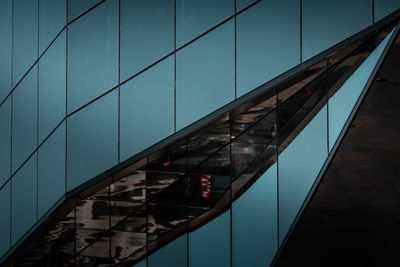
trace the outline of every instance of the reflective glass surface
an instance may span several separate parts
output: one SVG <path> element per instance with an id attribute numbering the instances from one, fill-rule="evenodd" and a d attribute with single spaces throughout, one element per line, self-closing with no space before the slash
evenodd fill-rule
<path id="1" fill-rule="evenodd" d="M 37 199 L 37 156 L 36 152 L 24 165 L 12 179 L 12 190 L 11 195 L 12 199 L 11 220 L 12 224 L 11 231 L 11 244 L 13 244 L 20 239 L 23 234 L 33 225 L 37 218 L 37 205 L 36 207 Z"/>
<path id="2" fill-rule="evenodd" d="M 237 16 L 237 95 L 241 96 L 296 65 L 300 63 L 300 22 L 299 1 L 287 0 L 275 0 L 273 1 L 262 1 L 245 12 Z"/>
<path id="3" fill-rule="evenodd" d="M 81 14 L 85 12 L 89 9 L 91 8 L 98 3 L 102 1 L 100 0 L 68 0 L 68 21 L 70 21 L 81 15 Z"/>
<path id="4" fill-rule="evenodd" d="M 174 50 L 174 0 L 149 0 L 145 1 L 131 0 L 123 0 L 121 3 L 121 34 L 120 47 L 121 51 L 120 64 L 121 72 L 120 76 L 122 81 L 135 74 Z"/>
<path id="5" fill-rule="evenodd" d="M 0 254 L 2 254 L 6 252 L 10 246 L 10 211 L 11 205 L 10 207 L 11 194 L 10 196 L 11 189 L 11 185 L 10 187 L 11 182 L 8 182 L 0 191 L 0 209 L 2 212 L 2 216 L 0 216 L 0 236 L 2 237 L 0 240 Z"/>
<path id="6" fill-rule="evenodd" d="M 230 0 L 222 0 L 218 1 L 208 0 L 199 1 L 195 0 L 176 0 L 176 37 L 177 47 L 179 47 L 201 34 L 205 32 L 225 19 L 234 14 L 234 1 Z"/>
<path id="7" fill-rule="evenodd" d="M 38 113 L 39 131 L 39 142 L 40 144 L 65 116 L 66 94 L 66 47 L 66 36 L 64 31 L 57 39 L 53 45 L 48 49 L 39 62 L 39 109 Z"/>
<path id="8" fill-rule="evenodd" d="M 80 19 L 68 26 L 68 113 L 72 112 L 78 108 L 99 96 L 103 93 L 117 85 L 118 81 L 118 0 L 110 0 L 105 2 Z"/>
<path id="9" fill-rule="evenodd" d="M 148 147 L 173 133 L 174 129 L 174 60 L 172 56 L 159 63 L 125 84 L 121 88 L 120 102 L 121 126 L 121 159 L 124 160 Z M 162 113 L 162 118 L 159 117 Z M 144 112 L 137 112 L 140 110 Z"/>
<path id="10" fill-rule="evenodd" d="M 18 86 L 13 93 L 12 118 L 12 171 L 14 172 L 27 158 L 37 147 L 37 75 L 38 69 L 36 65 L 35 66 L 22 81 Z"/>
<path id="11" fill-rule="evenodd" d="M 41 54 L 44 50 L 62 29 L 66 22 L 66 0 L 39 0 L 39 54 Z"/>
<path id="12" fill-rule="evenodd" d="M 179 51 L 176 56 L 176 120 L 177 130 L 181 129 L 234 99 L 234 24 L 232 20 L 209 33 L 202 38 Z M 201 76 L 201 82 L 192 82 L 198 80 Z"/>
<path id="13" fill-rule="evenodd" d="M 0 187 L 4 184 L 11 175 L 11 168 L 10 170 L 11 162 L 11 98 L 7 99 L 0 107 L 0 125 L 3 125 L 0 128 L 0 148 L 1 146 L 0 153 Z"/>
<path id="14" fill-rule="evenodd" d="M 0 2 L 0 35 L 2 36 L 2 40 L 0 43 L 0 62 L 3 62 L 0 65 L 0 102 L 4 99 L 11 89 L 11 76 L 12 44 L 12 0 L 4 0 Z"/>

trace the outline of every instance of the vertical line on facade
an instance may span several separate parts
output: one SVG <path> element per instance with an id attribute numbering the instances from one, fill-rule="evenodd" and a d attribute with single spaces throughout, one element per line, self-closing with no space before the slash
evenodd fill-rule
<path id="1" fill-rule="evenodd" d="M 277 186 L 277 214 L 276 212 L 277 218 L 277 248 L 279 249 L 280 237 L 279 232 L 280 228 L 279 227 L 279 131 L 278 127 L 276 127 L 277 133 L 275 140 L 276 140 L 276 166 L 277 174 L 276 178 Z M 276 105 L 276 109 L 277 109 L 275 120 L 277 125 L 278 125 L 279 118 L 278 114 L 278 103 L 279 105 L 278 93 L 275 88 Z"/>
<path id="2" fill-rule="evenodd" d="M 327 120 L 327 149 L 328 155 L 330 154 L 329 145 L 329 88 L 327 88 L 326 93 L 327 101 L 326 99 L 327 114 L 326 112 Z M 329 66 L 329 56 L 326 61 L 326 71 L 328 70 Z"/>
<path id="3" fill-rule="evenodd" d="M 111 203 L 110 184 L 108 187 L 108 211 L 109 235 L 109 264 L 112 264 L 112 243 L 111 238 L 112 234 L 111 227 Z"/>
<path id="4" fill-rule="evenodd" d="M 376 23 L 375 22 L 375 18 L 374 5 L 374 0 L 372 0 L 372 24 Z"/>
<path id="5" fill-rule="evenodd" d="M 237 6 L 236 2 L 238 2 L 235 0 L 234 3 L 234 13 L 235 11 L 234 18 L 234 80 L 235 78 L 234 85 L 234 96 L 236 100 L 237 98 L 237 13 Z"/>
<path id="6" fill-rule="evenodd" d="M 119 0 L 118 7 L 118 162 L 119 164 L 121 159 L 120 156 L 120 131 L 121 133 L 120 128 L 120 57 L 121 59 L 120 53 L 121 47 L 120 43 L 121 37 L 121 28 L 120 30 L 121 24 L 121 0 Z"/>
<path id="7" fill-rule="evenodd" d="M 146 224 L 146 236 L 145 234 L 146 241 L 145 243 L 146 255 L 145 259 L 146 267 L 148 267 L 148 215 L 149 205 L 143 205 L 144 208 L 145 206 Z M 145 174 L 145 202 L 147 202 L 148 198 L 147 181 L 148 160 L 148 157 L 146 157 Z"/>
<path id="8" fill-rule="evenodd" d="M 303 7 L 302 0 L 298 0 L 300 1 L 300 6 L 299 10 L 300 14 L 300 63 L 304 62 L 303 61 L 302 56 L 302 48 L 303 50 L 302 43 L 302 14 L 303 16 L 302 7 Z"/>
<path id="9" fill-rule="evenodd" d="M 66 84 L 65 91 L 65 195 L 67 192 L 67 188 L 68 182 L 67 184 L 68 164 L 68 155 L 67 151 L 68 147 L 68 118 L 68 40 L 69 36 L 68 27 L 68 18 L 69 14 L 68 10 L 69 6 L 69 0 L 66 0 L 66 23 L 65 27 L 66 35 L 66 56 L 65 60 L 66 72 L 65 80 Z"/>
<path id="10" fill-rule="evenodd" d="M 12 182 L 12 167 L 13 143 L 13 93 L 11 93 L 10 98 L 11 96 L 10 102 L 11 100 L 10 107 L 10 117 L 11 115 L 10 122 L 10 180 L 9 178 L 10 184 L 10 210 L 9 214 L 10 218 L 10 226 L 9 241 L 9 245 L 11 248 L 12 240 L 11 242 L 12 234 Z M 13 20 L 14 22 L 14 5 L 12 0 L 11 2 L 11 76 L 10 78 L 11 82 L 11 86 L 10 90 L 13 86 L 13 63 L 14 59 L 13 54 L 13 47 L 14 25 Z"/>
<path id="11" fill-rule="evenodd" d="M 176 4 L 176 0 L 174 0 L 174 134 L 176 131 L 176 94 Z"/>
<path id="12" fill-rule="evenodd" d="M 37 89 L 36 87 L 37 93 L 37 100 L 36 98 L 37 104 L 37 109 L 36 113 L 37 119 L 36 117 L 37 123 L 37 128 L 36 130 L 37 138 L 36 151 L 37 149 L 36 156 L 36 222 L 38 219 L 38 208 L 39 188 L 39 170 L 38 172 L 39 166 L 38 162 L 39 160 L 39 154 L 38 150 L 39 144 L 39 70 L 40 72 L 39 65 L 39 52 L 40 40 L 39 42 L 40 34 L 39 35 L 40 27 L 39 29 L 40 21 L 39 23 L 40 15 L 40 2 L 41 1 L 37 0 L 37 9 L 38 7 L 37 16 L 37 59 L 38 57 L 37 66 Z"/>

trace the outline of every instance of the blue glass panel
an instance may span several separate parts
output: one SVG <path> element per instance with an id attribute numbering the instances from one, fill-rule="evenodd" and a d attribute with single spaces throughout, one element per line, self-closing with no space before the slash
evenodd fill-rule
<path id="1" fill-rule="evenodd" d="M 42 57 L 39 62 L 39 144 L 48 135 L 65 116 L 66 80 L 66 62 L 65 33 L 64 31 Z"/>
<path id="2" fill-rule="evenodd" d="M 13 244 L 35 223 L 37 214 L 37 156 L 36 152 L 15 175 L 12 179 L 12 220 L 11 243 Z"/>
<path id="3" fill-rule="evenodd" d="M 85 182 L 118 163 L 118 94 L 116 89 L 75 114 L 67 119 L 67 125 L 68 129 L 67 136 L 67 186 L 69 190 Z"/>
<path id="4" fill-rule="evenodd" d="M 302 21 L 302 34 L 303 60 L 306 60 L 358 32 L 372 23 L 372 5 L 371 1 L 359 0 L 350 1 L 346 0 L 329 1 L 311 0 L 303 0 Z"/>
<path id="5" fill-rule="evenodd" d="M 17 83 L 33 64 L 38 56 L 38 0 L 14 0 L 13 3 L 13 79 L 13 87 Z"/>
<path id="6" fill-rule="evenodd" d="M 120 64 L 121 72 L 121 81 L 138 72 L 174 50 L 174 0 L 149 0 L 145 1 L 137 0 L 123 0 L 121 3 L 121 42 L 120 46 L 121 52 Z"/>
<path id="7" fill-rule="evenodd" d="M 0 208 L 1 212 L 0 221 L 0 257 L 7 251 L 10 246 L 10 182 L 8 182 L 0 191 Z"/>
<path id="8" fill-rule="evenodd" d="M 118 83 L 118 0 L 110 0 L 101 5 L 69 26 L 68 51 L 68 111 L 69 113 L 92 100 L 113 87 Z"/>
<path id="9" fill-rule="evenodd" d="M 121 161 L 137 153 L 158 141 L 172 134 L 174 130 L 174 58 L 171 56 L 138 76 L 121 87 L 121 116 L 120 120 L 121 134 Z"/>
<path id="10" fill-rule="evenodd" d="M 370 55 L 343 85 L 329 100 L 329 149 L 332 149 L 341 131 L 365 86 L 372 72 L 383 52 L 394 30 L 393 30 Z"/>
<path id="11" fill-rule="evenodd" d="M 133 265 L 132 267 L 146 267 L 147 266 L 146 263 L 146 259 L 142 260 L 142 261 L 138 263 Z"/>
<path id="12" fill-rule="evenodd" d="M 70 21 L 74 19 L 101 1 L 102 0 L 68 0 L 68 20 Z"/>
<path id="13" fill-rule="evenodd" d="M 237 200 L 233 203 L 232 212 L 232 244 L 233 266 L 269 266 L 278 248 L 277 208 L 277 165 L 274 164 Z"/>
<path id="14" fill-rule="evenodd" d="M 35 149 L 37 145 L 37 66 L 35 66 L 21 82 L 13 93 L 13 98 L 12 129 L 12 168 L 13 172 L 18 168 Z"/>
<path id="15" fill-rule="evenodd" d="M 234 0 L 218 0 L 220 1 L 206 0 L 199 1 L 197 0 L 176 0 L 176 35 L 177 47 L 179 47 L 201 34 L 205 32 L 225 19 L 234 14 Z"/>
<path id="16" fill-rule="evenodd" d="M 279 156 L 279 162 L 278 166 L 279 172 L 279 242 L 282 243 L 288 231 L 312 186 L 328 154 L 327 147 L 327 109 L 325 105 L 319 112 Z"/>
<path id="17" fill-rule="evenodd" d="M 64 26 L 66 22 L 66 0 L 39 0 L 39 53 L 42 53 L 44 50 L 56 36 Z"/>
<path id="18" fill-rule="evenodd" d="M 0 35 L 2 38 L 0 44 L 0 98 L 0 103 L 9 92 L 11 88 L 11 65 L 12 29 L 12 0 L 0 0 Z"/>
<path id="19" fill-rule="evenodd" d="M 0 107 L 0 165 L 0 188 L 9 177 L 10 177 L 11 173 L 10 167 L 11 165 L 11 98 L 8 98 Z"/>
<path id="20" fill-rule="evenodd" d="M 46 141 L 40 148 L 38 152 L 38 217 L 40 218 L 65 192 L 65 122 L 57 128 L 57 129 Z"/>
<path id="21" fill-rule="evenodd" d="M 255 0 L 236 0 L 236 8 L 237 12 L 238 12 L 255 2 L 257 1 Z"/>
<path id="22" fill-rule="evenodd" d="M 395 11 L 400 8 L 400 1 L 396 0 L 374 0 L 374 9 L 375 21 L 377 21 L 381 19 Z"/>
<path id="23" fill-rule="evenodd" d="M 166 266 L 183 267 L 187 267 L 187 235 L 185 234 L 158 250 L 153 254 L 148 257 L 148 267 L 161 267 Z"/>
<path id="24" fill-rule="evenodd" d="M 274 0 L 272 1 L 263 1 L 254 6 L 237 16 L 237 95 L 240 96 L 250 91 L 294 66 L 300 63 L 300 29 L 299 25 L 300 21 L 299 14 L 300 5 L 298 0 Z"/>
<path id="25" fill-rule="evenodd" d="M 199 119 L 234 99 L 234 22 L 231 20 L 178 52 L 176 56 L 177 63 L 176 68 L 176 113 L 176 122 L 178 130 Z"/>
<path id="26" fill-rule="evenodd" d="M 230 211 L 227 211 L 193 232 L 189 234 L 189 267 L 216 266 L 230 266 Z"/>

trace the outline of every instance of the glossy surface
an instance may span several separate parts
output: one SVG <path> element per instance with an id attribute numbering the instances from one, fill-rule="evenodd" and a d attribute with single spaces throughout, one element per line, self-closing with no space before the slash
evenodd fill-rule
<path id="1" fill-rule="evenodd" d="M 35 66 L 22 81 L 15 90 L 13 94 L 12 117 L 12 170 L 14 173 L 28 157 L 37 147 L 37 66 Z"/>
<path id="2" fill-rule="evenodd" d="M 0 102 L 4 99 L 11 89 L 11 75 L 12 45 L 12 0 L 2 0 L 0 3 L 0 34 L 2 37 L 2 42 L 0 42 L 0 62 L 4 62 L 0 66 Z"/>
<path id="3" fill-rule="evenodd" d="M 47 142 L 38 150 L 38 217 L 40 218 L 56 201 L 62 197 L 65 192 L 65 167 L 65 124 L 63 122 L 49 138 Z"/>
<path id="4" fill-rule="evenodd" d="M 283 1 L 275 0 L 273 1 L 263 1 L 252 7 L 245 12 L 237 16 L 237 76 L 237 97 L 241 96 L 296 65 L 300 63 L 300 8 L 299 1 L 295 0 L 285 0 Z"/>
<path id="5" fill-rule="evenodd" d="M 68 127 L 67 140 L 68 148 L 67 159 L 68 163 L 67 168 L 67 189 L 70 190 L 88 180 L 97 174 L 102 172 L 115 165 L 118 160 L 118 133 L 117 129 L 118 121 L 118 95 L 116 89 L 106 96 L 89 105 L 86 109 L 80 111 L 67 119 Z M 96 120 L 99 116 L 103 120 Z M 96 135 L 96 139 L 92 138 Z"/>
<path id="6" fill-rule="evenodd" d="M 12 224 L 11 231 L 11 244 L 13 244 L 20 239 L 22 235 L 26 232 L 37 219 L 37 156 L 35 153 L 24 165 L 18 173 L 13 177 L 12 184 L 11 198 L 12 202 L 11 215 L 11 220 Z"/>
<path id="7" fill-rule="evenodd" d="M 121 119 L 120 123 L 121 127 L 121 160 L 124 160 L 148 147 L 173 133 L 174 129 L 174 60 L 172 56 L 167 59 L 159 63 L 146 71 L 136 78 L 121 86 L 121 98 L 120 107 Z M 162 113 L 162 119 L 159 118 Z"/>
<path id="8" fill-rule="evenodd" d="M 14 86 L 20 81 L 23 76 L 34 63 L 38 56 L 38 0 L 13 0 L 13 28 L 12 41 L 13 45 L 12 52 L 13 63 L 12 76 L 12 86 Z"/>
<path id="9" fill-rule="evenodd" d="M 10 187 L 11 182 L 9 182 L 1 189 L 0 194 L 0 210 L 2 211 L 2 215 L 0 218 L 0 236 L 2 237 L 0 240 L 0 254 L 2 254 L 6 252 L 10 246 L 10 214 L 11 192 L 11 185 Z"/>
<path id="10" fill-rule="evenodd" d="M 176 65 L 176 119 L 177 131 L 234 99 L 234 25 L 232 20 L 215 30 L 209 33 L 201 39 L 179 51 L 176 56 Z M 192 82 L 199 79 L 202 76 L 201 82 Z"/>
<path id="11" fill-rule="evenodd" d="M 11 105 L 11 98 L 6 101 L 0 107 L 0 125 L 3 125 L 0 128 L 0 147 L 2 148 L 0 151 L 0 187 L 6 182 L 8 178 L 11 174 L 11 168 L 10 170 L 11 162 Z"/>
<path id="12" fill-rule="evenodd" d="M 375 21 L 377 21 L 383 18 L 391 13 L 397 9 L 399 9 L 400 7 L 400 2 L 396 0 L 375 0 L 374 3 L 374 17 Z"/>
<path id="13" fill-rule="evenodd" d="M 55 42 L 42 57 L 39 62 L 39 97 L 38 102 L 39 142 L 40 144 L 49 134 L 62 120 L 66 114 L 66 65 L 66 36 L 64 31 L 57 39 Z M 59 67 L 54 68 L 55 64 Z"/>
<path id="14" fill-rule="evenodd" d="M 121 24 L 120 28 L 121 34 L 120 47 L 121 51 L 120 64 L 121 72 L 120 76 L 122 81 L 135 74 L 168 54 L 174 50 L 174 0 L 150 0 L 146 1 L 130 0 L 123 0 L 121 3 Z"/>
<path id="15" fill-rule="evenodd" d="M 102 1 L 100 0 L 68 0 L 68 21 L 70 21 L 81 15 L 81 14 L 85 12 L 92 7 Z"/>
<path id="16" fill-rule="evenodd" d="M 118 81 L 118 0 L 110 0 L 101 5 L 80 19 L 69 26 L 68 37 L 68 114 L 117 85 Z"/>
<path id="17" fill-rule="evenodd" d="M 66 14 L 67 0 L 39 0 L 39 54 L 41 54 L 44 50 L 56 36 L 61 30 L 66 23 Z"/>
<path id="18" fill-rule="evenodd" d="M 353 266 L 389 266 L 398 264 L 398 242 L 400 238 L 399 223 L 400 204 L 398 194 L 400 128 L 398 122 L 400 118 L 400 111 L 398 103 L 400 92 L 398 73 L 400 68 L 400 40 L 397 35 L 397 39 L 382 64 L 354 118 L 321 182 L 278 261 L 277 266 L 305 265 L 310 266 L 337 266 L 344 263 Z"/>
<path id="19" fill-rule="evenodd" d="M 205 32 L 225 19 L 234 14 L 234 1 L 230 0 L 222 0 L 218 1 L 208 0 L 199 1 L 195 0 L 176 0 L 176 37 L 177 47 L 179 47 L 201 34 Z"/>

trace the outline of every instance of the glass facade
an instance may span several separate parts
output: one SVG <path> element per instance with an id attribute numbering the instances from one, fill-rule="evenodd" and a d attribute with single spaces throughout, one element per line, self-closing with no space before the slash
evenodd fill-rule
<path id="1" fill-rule="evenodd" d="M 322 7 L 320 2 L 291 0 L 277 1 L 145 1 L 108 0 L 96 1 L 0 0 L 0 34 L 4 40 L 0 46 L 0 95 L 0 193 L 2 218 L 0 253 L 4 261 L 17 247 L 15 265 L 20 266 L 35 259 L 35 264 L 65 265 L 106 264 L 161 266 L 169 261 L 171 266 L 234 266 L 269 264 L 282 243 L 350 112 L 335 111 L 341 98 L 349 99 L 348 110 L 352 108 L 386 45 L 378 46 L 388 34 L 387 22 L 378 24 L 379 35 L 372 30 L 328 56 L 324 54 L 311 64 L 298 65 L 396 10 L 397 6 L 389 1 L 376 0 L 374 5 L 359 4 L 360 22 L 344 28 L 354 19 L 344 15 L 340 25 L 323 13 L 329 8 L 338 13 L 356 8 L 340 1 Z M 340 31 L 316 45 L 315 38 L 331 26 Z M 271 85 L 267 82 L 297 66 L 296 71 Z M 259 247 L 251 258 L 246 244 L 251 239 Z M 352 100 L 346 95 L 352 82 L 359 90 L 352 93 Z M 293 173 L 293 165 L 308 171 Z M 164 139 L 157 151 L 151 147 Z M 23 243 L 34 232 L 35 238 Z M 51 215 L 61 211 L 57 218 Z"/>

